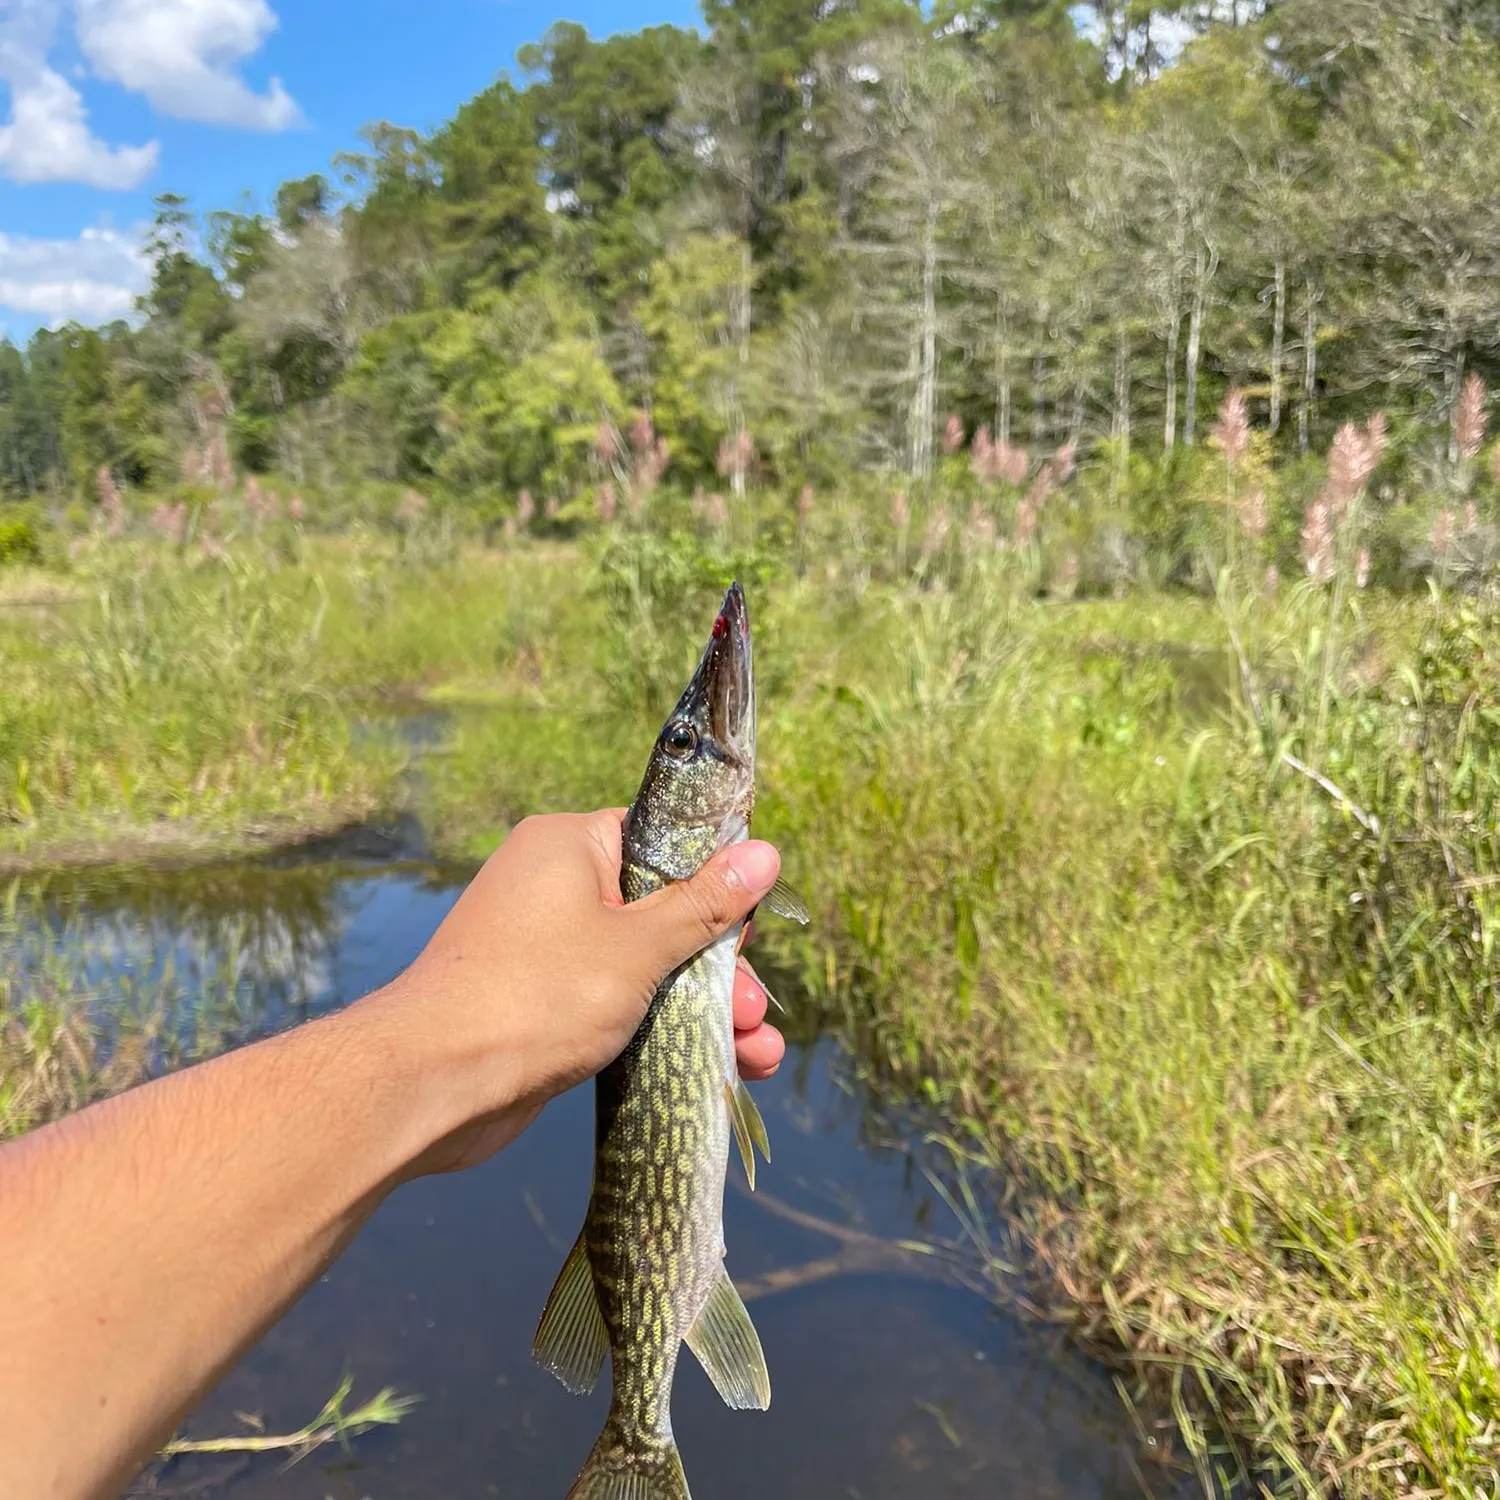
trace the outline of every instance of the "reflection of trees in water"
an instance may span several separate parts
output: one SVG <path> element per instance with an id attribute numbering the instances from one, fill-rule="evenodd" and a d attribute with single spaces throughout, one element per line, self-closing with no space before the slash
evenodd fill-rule
<path id="1" fill-rule="evenodd" d="M 43 1041 L 74 1047 L 86 1023 L 86 1096 L 223 1050 L 293 1023 L 345 997 L 334 994 L 334 961 L 341 938 L 370 882 L 398 878 L 432 893 L 461 884 L 471 869 L 422 861 L 325 860 L 214 865 L 176 869 L 140 868 L 48 873 L 0 890 L 0 1018 L 40 1017 Z M 771 919 L 755 955 L 764 978 L 786 1008 L 773 1018 L 795 1046 L 789 1065 L 797 1110 L 823 1121 L 842 1116 L 865 1150 L 889 1151 L 901 1157 L 916 1230 L 945 1242 L 954 1230 L 990 1266 L 1010 1258 L 1003 1229 L 999 1247 L 990 1238 L 1006 1216 L 995 1198 L 1008 1184 L 940 1132 L 940 1119 L 920 1091 L 921 1079 L 899 1078 L 881 1065 L 882 1051 L 841 1002 L 817 1004 L 815 988 L 799 983 L 801 953 Z M 851 1233 L 865 1233 L 858 1207 L 829 1183 L 825 1204 Z M 58 1097 L 81 1103 L 77 1088 L 57 1088 Z M 830 1032 L 842 1041 L 836 1050 L 816 1046 Z M 839 1262 L 871 1252 L 862 1239 L 857 1253 L 845 1249 Z"/>
<path id="2" fill-rule="evenodd" d="M 139 868 L 57 872 L 0 883 L 0 1136 L 27 1128 L 159 1073 L 275 1031 L 348 998 L 336 992 L 335 961 L 340 942 L 364 897 L 383 881 L 399 878 L 408 889 L 435 894 L 461 884 L 471 869 L 419 861 L 324 860 L 298 863 L 283 861 L 173 869 Z"/>
<path id="3" fill-rule="evenodd" d="M 124 1049 L 140 1052 L 151 1071 L 199 1058 L 295 1021 L 330 996 L 333 948 L 349 909 L 337 870 L 315 867 L 273 869 L 245 865 L 183 869 L 56 873 L 11 887 L 9 929 L 0 968 L 13 1013 L 40 1006 L 86 1014 L 105 1057 Z"/>

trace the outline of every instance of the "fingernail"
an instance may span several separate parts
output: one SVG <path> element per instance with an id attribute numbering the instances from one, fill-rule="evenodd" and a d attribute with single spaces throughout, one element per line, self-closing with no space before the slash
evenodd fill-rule
<path id="1" fill-rule="evenodd" d="M 762 896 L 772 888 L 779 873 L 780 859 L 775 847 L 763 841 L 751 840 L 732 846 L 726 853 L 729 880 L 736 881 L 757 897 Z"/>

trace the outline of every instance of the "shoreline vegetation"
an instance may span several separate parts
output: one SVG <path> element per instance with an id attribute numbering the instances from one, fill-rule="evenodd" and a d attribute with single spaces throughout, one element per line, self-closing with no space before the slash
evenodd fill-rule
<path id="1" fill-rule="evenodd" d="M 286 853 L 353 835 L 369 827 L 369 818 L 345 815 L 321 821 L 269 820 L 262 824 L 215 831 L 169 822 L 143 827 L 128 826 L 90 836 L 77 834 L 0 853 L 0 880 L 63 871 L 76 871 L 139 865 L 183 867 Z"/>
<path id="2" fill-rule="evenodd" d="M 1303 579 L 1271 588 L 1251 551 L 1256 517 L 1233 502 L 1246 452 L 1232 400 L 1215 428 L 1219 556 L 1211 588 L 1087 597 L 1043 585 L 1045 542 L 999 546 L 992 522 L 953 520 L 954 498 L 837 496 L 793 509 L 763 493 L 715 518 L 664 492 L 648 518 L 489 546 L 427 515 L 398 528 L 245 530 L 213 556 L 161 534 L 129 507 L 121 532 L 62 536 L 41 606 L 0 615 L 0 662 L 15 689 L 0 711 L 0 842 L 11 860 L 167 828 L 242 849 L 256 832 L 414 811 L 442 857 L 481 858 L 528 811 L 618 802 L 727 575 L 744 577 L 755 613 L 765 772 L 757 828 L 779 842 L 816 915 L 811 939 L 769 933 L 771 958 L 870 1051 L 883 1078 L 949 1121 L 953 1151 L 1019 1184 L 1010 1204 L 1046 1294 L 1040 1306 L 1118 1364 L 1141 1412 L 1170 1414 L 1203 1481 L 1290 1495 L 1485 1494 L 1497 1384 L 1494 1246 L 1500 1239 L 1495 957 L 1497 730 L 1489 704 L 1500 618 L 1486 594 L 1443 587 L 1402 595 L 1361 586 L 1362 510 L 1384 438 L 1378 424 L 1342 433 L 1320 496 L 1332 534 L 1310 536 Z M 140 1077 L 141 1055 L 98 1049 L 70 996 L 83 982 L 14 942 L 0 971 L 0 1119 L 16 1130 Z M 28 881 L 11 878 L 7 921 L 24 933 Z M 223 1043 L 204 1026 L 182 1057 Z"/>

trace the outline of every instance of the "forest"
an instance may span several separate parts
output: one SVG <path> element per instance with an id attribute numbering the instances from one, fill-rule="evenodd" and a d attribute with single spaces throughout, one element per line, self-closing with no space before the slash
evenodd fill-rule
<path id="1" fill-rule="evenodd" d="M 642 503 L 660 485 L 689 494 L 706 516 L 754 486 L 805 507 L 860 473 L 958 482 L 1004 538 L 1063 537 L 1055 568 L 1091 587 L 1201 574 L 1203 507 L 1197 460 L 1226 391 L 1244 393 L 1267 513 L 1256 522 L 1267 565 L 1296 570 L 1320 474 L 1307 466 L 1344 421 L 1384 413 L 1390 432 L 1369 517 L 1376 575 L 1391 583 L 1483 563 L 1489 548 L 1482 404 L 1500 345 L 1500 7 L 1482 0 L 1227 0 L 1097 6 L 1014 0 L 925 11 L 897 0 L 802 6 L 786 0 L 708 0 L 700 33 L 662 26 L 599 41 L 561 22 L 431 136 L 380 121 L 323 173 L 284 183 L 269 209 L 205 210 L 165 194 L 147 247 L 152 279 L 135 320 L 37 332 L 24 350 L 0 345 L 0 494 L 84 519 L 100 502 L 100 481 L 201 507 L 227 472 L 278 476 L 317 517 L 321 497 L 363 486 L 364 506 L 394 516 L 410 491 L 479 529 L 567 529 Z"/>

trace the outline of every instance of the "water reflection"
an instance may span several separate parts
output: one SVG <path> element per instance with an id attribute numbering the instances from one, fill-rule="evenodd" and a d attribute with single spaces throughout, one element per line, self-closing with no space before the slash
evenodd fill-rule
<path id="1" fill-rule="evenodd" d="M 771 1365 L 775 1400 L 768 1414 L 729 1413 L 690 1359 L 681 1366 L 673 1413 L 696 1500 L 911 1500 L 950 1496 L 1110 1499 L 1168 1489 L 1143 1463 L 1109 1380 L 970 1288 L 950 1247 L 958 1226 L 902 1139 L 903 1124 L 860 1089 L 833 1040 L 800 1043 L 778 1079 L 758 1090 L 775 1154 L 758 1196 L 732 1187 L 725 1210 L 730 1269 L 747 1295 Z M 230 1500 L 434 1500 L 486 1495 L 561 1500 L 603 1420 L 606 1396 L 576 1401 L 531 1363 L 528 1352 L 538 1313 L 583 1213 L 588 1187 L 592 1100 L 586 1088 L 558 1101 L 512 1149 L 476 1172 L 409 1185 L 379 1212 L 351 1248 L 227 1377 L 185 1426 L 199 1438 L 244 1430 L 239 1413 L 255 1414 L 270 1431 L 291 1431 L 312 1417 L 347 1368 L 357 1376 L 356 1397 L 387 1384 L 425 1399 L 400 1427 L 363 1436 L 352 1454 L 327 1449 L 288 1469 L 277 1458 L 190 1458 L 144 1476 L 136 1493 L 221 1495 Z M 44 896 L 49 923 L 87 954 L 106 1002 L 124 975 L 171 973 L 183 998 L 174 1033 L 204 1047 L 208 1029 L 191 1019 L 197 1004 L 233 1005 L 233 1036 L 246 1037 L 350 999 L 388 980 L 412 957 L 454 900 L 463 874 L 422 863 L 383 865 L 346 861 L 333 865 L 255 866 L 52 882 Z M 901 1241 L 934 1245 L 934 1255 L 903 1251 Z"/>

